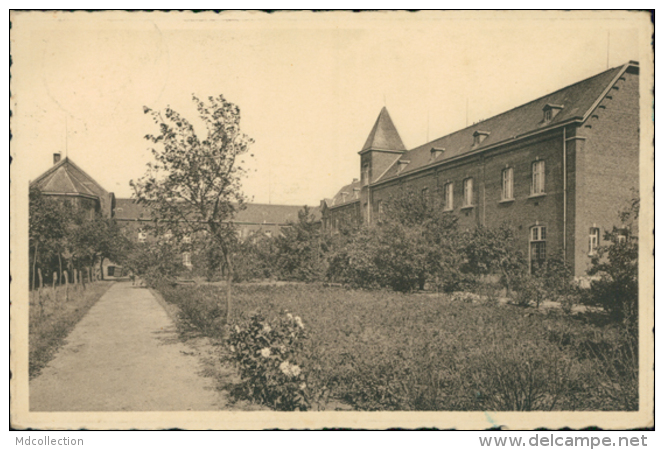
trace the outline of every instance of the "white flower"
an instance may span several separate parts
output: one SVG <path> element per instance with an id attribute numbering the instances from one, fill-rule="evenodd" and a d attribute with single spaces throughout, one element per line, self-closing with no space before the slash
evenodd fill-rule
<path id="1" fill-rule="evenodd" d="M 230 347 L 230 351 L 233 352 L 235 352 L 235 348 L 232 344 Z"/>
<path id="2" fill-rule="evenodd" d="M 286 360 L 279 365 L 279 369 L 286 375 L 290 375 L 290 365 Z"/>
<path id="3" fill-rule="evenodd" d="M 280 345 L 279 349 L 281 353 L 285 353 L 286 351 L 286 347 L 284 345 Z"/>
<path id="4" fill-rule="evenodd" d="M 289 320 L 293 320 L 293 318 L 292 314 L 289 313 L 286 315 Z"/>
<path id="5" fill-rule="evenodd" d="M 283 361 L 279 366 L 279 368 L 282 372 L 283 373 L 288 376 L 296 377 L 301 373 L 301 369 L 296 365 L 293 365 L 286 361 Z"/>
<path id="6" fill-rule="evenodd" d="M 304 390 L 306 387 L 306 383 L 302 382 L 304 383 L 301 383 L 299 387 L 301 389 L 299 390 Z"/>
<path id="7" fill-rule="evenodd" d="M 296 316 L 295 319 L 296 324 L 301 328 L 303 329 L 304 327 L 303 323 L 300 317 L 298 316 Z"/>
<path id="8" fill-rule="evenodd" d="M 268 347 L 261 349 L 260 352 L 261 355 L 266 358 L 270 357 L 271 353 L 270 348 L 266 348 Z"/>
<path id="9" fill-rule="evenodd" d="M 268 333 L 273 330 L 271 328 L 269 325 L 269 324 L 264 324 L 263 327 L 263 332 Z"/>
<path id="10" fill-rule="evenodd" d="M 239 326 L 236 325 L 235 327 L 235 331 L 238 333 L 241 331 L 239 327 Z"/>

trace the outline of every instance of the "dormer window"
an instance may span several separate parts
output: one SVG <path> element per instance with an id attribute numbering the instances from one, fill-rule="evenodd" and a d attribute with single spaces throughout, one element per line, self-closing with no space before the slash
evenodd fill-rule
<path id="1" fill-rule="evenodd" d="M 398 162 L 397 173 L 400 174 L 406 167 L 410 162 L 409 160 L 401 160 L 399 161 Z"/>
<path id="2" fill-rule="evenodd" d="M 347 198 L 348 194 L 347 192 L 341 192 L 342 200 L 342 202 L 345 202 L 346 200 L 346 196 Z"/>
<path id="3" fill-rule="evenodd" d="M 443 154 L 445 150 L 444 148 L 440 148 L 432 147 L 430 151 L 430 162 L 435 161 L 439 156 L 443 155 Z"/>
<path id="4" fill-rule="evenodd" d="M 485 131 L 478 131 L 480 130 L 473 132 L 473 146 L 476 146 L 482 143 L 490 133 Z"/>
<path id="5" fill-rule="evenodd" d="M 359 198 L 359 194 L 360 190 L 359 188 L 354 188 L 353 191 L 353 198 L 355 199 Z"/>
<path id="6" fill-rule="evenodd" d="M 550 122 L 560 111 L 563 107 L 562 105 L 557 105 L 548 103 L 544 106 L 543 111 L 543 120 L 546 124 L 546 122 Z"/>

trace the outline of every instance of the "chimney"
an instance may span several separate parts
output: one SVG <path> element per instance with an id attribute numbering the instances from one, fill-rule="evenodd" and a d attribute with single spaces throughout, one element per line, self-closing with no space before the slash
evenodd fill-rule
<path id="1" fill-rule="evenodd" d="M 61 153 L 59 152 L 55 152 L 57 153 L 53 153 L 53 164 L 57 164 L 61 159 Z"/>

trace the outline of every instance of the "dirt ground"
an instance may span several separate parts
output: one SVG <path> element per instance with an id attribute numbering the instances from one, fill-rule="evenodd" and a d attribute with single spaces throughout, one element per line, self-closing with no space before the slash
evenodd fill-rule
<path id="1" fill-rule="evenodd" d="M 204 361 L 200 351 L 179 341 L 173 321 L 148 289 L 132 286 L 130 282 L 119 282 L 114 285 L 90 310 L 69 335 L 66 343 L 38 377 L 30 381 L 30 411 L 174 411 L 227 409 L 226 392 L 218 389 L 213 378 L 205 375 L 209 368 L 209 361 Z"/>

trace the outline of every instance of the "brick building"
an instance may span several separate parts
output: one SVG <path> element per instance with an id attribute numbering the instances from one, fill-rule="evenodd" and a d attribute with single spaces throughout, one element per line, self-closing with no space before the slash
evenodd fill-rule
<path id="1" fill-rule="evenodd" d="M 398 190 L 411 189 L 428 196 L 440 196 L 444 209 L 458 216 L 461 229 L 482 225 L 490 227 L 506 223 L 513 227 L 522 250 L 531 264 L 555 253 L 562 254 L 578 277 L 586 275 L 594 249 L 601 243 L 604 231 L 618 224 L 618 212 L 625 207 L 639 185 L 639 68 L 637 62 L 629 62 L 448 135 L 407 150 L 384 107 L 360 153 L 360 179 L 344 187 L 332 198 L 321 201 L 321 213 L 324 226 L 331 230 L 350 222 L 373 224 L 382 215 L 385 202 Z"/>

